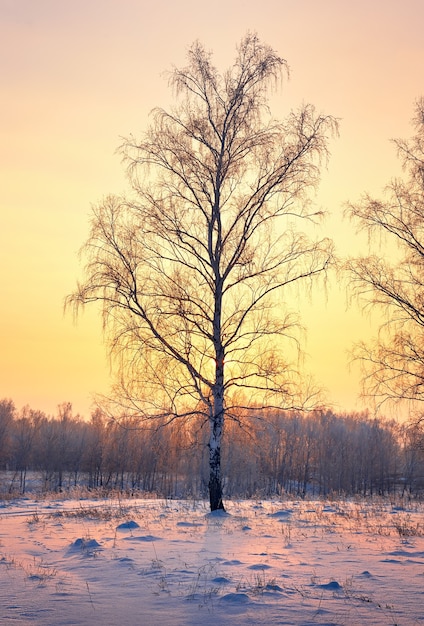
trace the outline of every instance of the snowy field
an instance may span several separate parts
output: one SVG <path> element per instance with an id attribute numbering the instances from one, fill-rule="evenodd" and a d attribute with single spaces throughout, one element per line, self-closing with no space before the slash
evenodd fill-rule
<path id="1" fill-rule="evenodd" d="M 151 500 L 89 500 L 21 499 L 0 503 L 0 624 L 5 625 L 35 624 L 45 626 L 81 625 L 134 626 L 316 625 L 424 625 L 424 505 L 384 501 L 325 502 L 321 501 L 227 501 L 228 514 L 209 514 L 204 502 Z"/>

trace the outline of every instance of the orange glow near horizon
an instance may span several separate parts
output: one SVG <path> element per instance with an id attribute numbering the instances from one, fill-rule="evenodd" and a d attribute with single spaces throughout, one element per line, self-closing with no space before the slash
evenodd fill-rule
<path id="1" fill-rule="evenodd" d="M 1 124 L 0 247 L 1 323 L 0 398 L 11 398 L 19 409 L 26 404 L 54 415 L 58 404 L 71 401 L 75 412 L 88 417 L 94 393 L 107 393 L 111 380 L 101 332 L 101 320 L 94 310 L 84 313 L 75 326 L 71 313 L 63 314 L 63 299 L 73 290 L 82 270 L 77 252 L 88 236 L 90 206 L 109 193 L 121 193 L 127 186 L 119 157 L 114 153 L 124 135 L 141 133 L 148 122 L 148 113 L 154 106 L 170 107 L 172 100 L 163 71 L 184 64 L 187 47 L 197 38 L 213 51 L 216 64 L 223 69 L 233 62 L 235 45 L 248 30 L 257 31 L 261 39 L 275 48 L 290 63 L 290 78 L 272 98 L 272 113 L 279 119 L 304 101 L 340 119 L 340 136 L 330 142 L 331 159 L 314 202 L 329 213 L 318 235 L 332 237 L 341 256 L 364 251 L 364 241 L 342 217 L 344 202 L 358 199 L 364 191 L 378 196 L 391 178 L 401 173 L 390 137 L 410 137 L 414 102 L 423 95 L 424 7 L 422 0 L 341 2 L 337 0 L 263 1 L 216 0 L 212 12 L 191 0 L 151 3 L 135 0 L 58 3 L 53 0 L 0 0 L 0 37 L 2 72 Z M 349 369 L 347 353 L 353 342 L 375 335 L 376 325 L 354 304 L 347 305 L 344 289 L 331 280 L 325 298 L 319 290 L 293 304 L 307 328 L 306 364 L 339 410 L 361 410 L 358 369 Z"/>

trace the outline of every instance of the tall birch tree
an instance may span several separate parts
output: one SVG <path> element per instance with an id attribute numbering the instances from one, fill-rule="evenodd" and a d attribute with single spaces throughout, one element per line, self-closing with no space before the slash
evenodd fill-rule
<path id="1" fill-rule="evenodd" d="M 109 196 L 92 210 L 91 232 L 85 247 L 85 279 L 68 301 L 77 306 L 100 301 L 110 349 L 119 366 L 119 395 L 122 406 L 147 420 L 155 419 L 162 425 L 178 418 L 202 415 L 209 428 L 209 489 L 211 510 L 223 509 L 223 479 L 221 471 L 221 447 L 225 418 L 240 415 L 240 406 L 299 406 L 297 368 L 283 351 L 284 339 L 291 336 L 295 319 L 284 307 L 283 293 L 289 286 L 306 282 L 325 271 L 332 258 L 332 245 L 328 239 L 312 240 L 304 233 L 319 214 L 312 211 L 306 195 L 318 182 L 321 162 L 327 157 L 328 138 L 338 126 L 332 117 L 316 114 L 312 105 L 304 105 L 281 122 L 272 118 L 268 108 L 269 91 L 288 71 L 287 62 L 254 34 L 246 34 L 238 47 L 234 65 L 220 75 L 210 55 L 198 41 L 189 49 L 187 66 L 170 72 L 170 82 L 175 91 L 176 104 L 173 110 L 154 109 L 151 124 L 141 138 L 128 137 L 122 147 L 131 189 L 126 197 Z"/>

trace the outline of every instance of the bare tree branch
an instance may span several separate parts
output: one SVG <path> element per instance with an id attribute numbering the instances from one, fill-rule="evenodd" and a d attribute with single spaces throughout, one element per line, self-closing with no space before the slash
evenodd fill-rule
<path id="1" fill-rule="evenodd" d="M 177 104 L 172 112 L 156 109 L 149 129 L 139 141 L 130 136 L 121 147 L 133 193 L 127 198 L 109 197 L 93 210 L 91 233 L 83 252 L 86 258 L 85 279 L 68 301 L 77 307 L 95 301 L 100 302 L 111 351 L 118 363 L 120 373 L 119 392 L 134 413 L 164 422 L 197 412 L 205 416 L 210 426 L 209 448 L 211 508 L 221 508 L 220 445 L 227 408 L 236 404 L 231 392 L 246 389 L 258 405 L 279 402 L 280 406 L 301 406 L 300 379 L 287 354 L 283 359 L 284 341 L 294 330 L 293 318 L 281 310 L 281 291 L 325 273 L 333 254 L 330 240 L 315 241 L 307 239 L 302 225 L 320 216 L 310 211 L 306 193 L 317 184 L 322 160 L 327 158 L 328 135 L 335 132 L 338 124 L 330 117 L 317 115 L 309 104 L 279 123 L 270 117 L 267 101 L 268 88 L 287 70 L 287 62 L 251 33 L 241 41 L 234 66 L 221 76 L 211 62 L 211 57 L 198 42 L 190 48 L 187 68 L 173 70 L 170 81 L 177 93 Z"/>
<path id="2" fill-rule="evenodd" d="M 354 292 L 372 306 L 384 309 L 388 321 L 382 325 L 377 340 L 371 345 L 359 344 L 354 355 L 363 360 L 365 368 L 364 379 L 364 392 L 374 397 L 379 405 L 389 400 L 401 400 L 424 401 L 424 175 L 424 99 L 417 101 L 414 122 L 416 133 L 410 141 L 394 140 L 407 175 L 405 180 L 393 180 L 386 188 L 386 200 L 377 200 L 366 195 L 360 203 L 349 205 L 349 213 L 373 238 L 376 234 L 385 236 L 388 242 L 397 243 L 399 252 L 399 260 L 391 260 L 382 254 L 349 260 L 346 265 Z"/>

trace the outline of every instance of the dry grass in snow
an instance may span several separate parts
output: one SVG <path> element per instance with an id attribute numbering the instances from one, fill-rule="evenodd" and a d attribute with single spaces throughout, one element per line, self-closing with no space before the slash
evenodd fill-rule
<path id="1" fill-rule="evenodd" d="M 211 626 L 272 624 L 285 625 L 394 625 L 411 626 L 424 623 L 424 504 L 381 501 L 236 501 L 227 503 L 228 514 L 209 514 L 204 502 L 125 499 L 107 500 L 20 499 L 2 503 L 0 511 L 0 623 L 7 625 L 73 626 L 97 624 L 107 626 Z"/>

